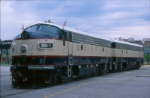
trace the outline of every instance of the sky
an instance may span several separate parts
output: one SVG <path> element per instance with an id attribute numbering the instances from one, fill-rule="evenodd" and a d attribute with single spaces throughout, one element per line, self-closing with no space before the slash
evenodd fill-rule
<path id="1" fill-rule="evenodd" d="M 12 40 L 14 37 L 22 32 L 22 26 L 23 24 L 25 28 L 26 27 L 31 24 L 37 22 L 43 22 L 46 20 L 51 20 L 52 22 L 57 24 L 61 26 L 67 19 L 66 26 L 66 27 L 77 28 L 81 31 L 85 31 L 89 34 L 90 34 L 101 37 L 112 38 L 116 38 L 120 37 L 125 38 L 133 38 L 136 40 L 140 40 L 144 38 L 150 38 L 150 0 L 1 0 L 0 3 L 0 34 L 1 40 Z"/>

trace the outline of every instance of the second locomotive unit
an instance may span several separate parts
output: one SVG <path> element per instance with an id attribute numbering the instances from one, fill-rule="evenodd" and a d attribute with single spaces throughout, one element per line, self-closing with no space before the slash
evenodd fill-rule
<path id="1" fill-rule="evenodd" d="M 73 78 L 93 75 L 104 74 L 108 72 L 112 72 L 125 70 L 132 69 L 136 69 L 140 68 L 140 67 L 143 62 L 143 46 L 135 44 L 113 40 L 111 40 L 104 38 L 95 37 L 78 30 L 65 27 L 65 28 L 62 27 L 53 23 L 36 23 L 31 25 L 24 29 L 22 33 L 15 37 L 11 47 L 12 49 L 12 67 L 11 65 L 12 84 L 13 86 L 17 85 L 21 86 L 25 84 L 35 85 L 42 84 L 54 84 L 60 82 L 70 81 Z"/>

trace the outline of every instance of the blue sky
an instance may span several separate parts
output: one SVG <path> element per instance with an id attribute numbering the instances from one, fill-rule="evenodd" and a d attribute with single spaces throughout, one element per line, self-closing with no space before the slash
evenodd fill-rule
<path id="1" fill-rule="evenodd" d="M 87 31 L 87 33 L 102 37 L 112 38 L 116 38 L 120 37 L 125 38 L 134 37 L 132 38 L 137 39 L 150 38 L 150 0 L 35 0 L 31 1 L 27 0 L 16 0 L 18 1 L 13 0 L 5 1 L 1 0 L 1 28 L 0 26 L 1 32 L 1 39 L 4 40 L 8 40 L 13 39 L 16 35 L 21 33 L 22 31 L 22 23 L 25 27 L 32 23 L 37 22 L 42 22 L 46 20 L 50 20 L 55 23 L 59 25 L 62 25 L 67 18 L 67 22 L 66 26 L 68 27 L 77 28 L 82 31 Z"/>

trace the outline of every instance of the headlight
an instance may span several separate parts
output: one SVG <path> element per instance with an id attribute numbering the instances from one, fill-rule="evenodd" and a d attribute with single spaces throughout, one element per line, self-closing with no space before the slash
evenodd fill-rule
<path id="1" fill-rule="evenodd" d="M 25 53 L 27 49 L 25 46 L 21 46 L 20 48 L 20 52 L 23 53 Z"/>

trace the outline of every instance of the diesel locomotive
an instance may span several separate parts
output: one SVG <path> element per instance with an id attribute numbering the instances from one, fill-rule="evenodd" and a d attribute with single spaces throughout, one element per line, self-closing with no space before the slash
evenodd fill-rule
<path id="1" fill-rule="evenodd" d="M 126 70 L 131 69 L 139 69 L 143 61 L 143 46 L 126 42 L 119 41 L 115 40 L 111 40 L 106 38 L 102 38 L 88 34 L 79 30 L 66 27 L 65 28 L 51 22 L 47 23 L 39 22 L 40 23 L 35 23 L 27 27 L 23 30 L 21 34 L 17 35 L 14 39 L 11 46 L 12 54 L 12 65 L 10 69 L 12 78 L 12 86 L 21 86 L 26 84 L 31 85 L 37 85 L 50 84 L 50 85 L 62 82 L 70 81 L 74 78 L 86 76 L 97 75 L 102 74 L 102 75 L 108 72 L 113 72 Z"/>

